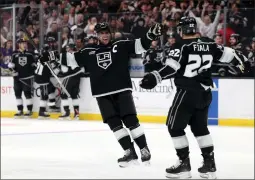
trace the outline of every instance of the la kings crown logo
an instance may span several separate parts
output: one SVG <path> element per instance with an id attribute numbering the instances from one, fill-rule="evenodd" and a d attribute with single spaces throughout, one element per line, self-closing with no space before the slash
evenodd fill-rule
<path id="1" fill-rule="evenodd" d="M 27 63 L 27 57 L 19 57 L 18 59 L 19 63 L 21 66 L 25 66 Z"/>
<path id="2" fill-rule="evenodd" d="M 97 61 L 98 66 L 104 69 L 106 69 L 112 64 L 111 53 L 109 52 L 106 52 L 97 54 L 96 53 Z"/>

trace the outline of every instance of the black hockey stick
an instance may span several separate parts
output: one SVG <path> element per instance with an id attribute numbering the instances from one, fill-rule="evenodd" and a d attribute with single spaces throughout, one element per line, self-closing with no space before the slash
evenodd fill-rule
<path id="1" fill-rule="evenodd" d="M 39 51 L 34 42 L 29 34 L 29 33 L 26 28 L 25 22 L 29 13 L 31 9 L 31 8 L 32 7 L 28 6 L 24 9 L 21 19 L 19 21 L 21 28 L 22 31 L 26 34 L 28 39 L 31 44 L 36 50 L 39 54 Z M 55 73 L 50 66 L 48 62 L 45 62 L 45 64 L 49 69 L 51 72 L 51 73 L 57 81 L 64 92 L 68 97 L 69 98 L 71 97 L 67 90 L 66 89 L 63 85 L 62 83 Z"/>

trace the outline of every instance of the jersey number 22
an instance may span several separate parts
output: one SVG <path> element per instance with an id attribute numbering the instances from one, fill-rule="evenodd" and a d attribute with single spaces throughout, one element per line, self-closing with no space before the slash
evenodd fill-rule
<path id="1" fill-rule="evenodd" d="M 184 74 L 185 77 L 192 77 L 196 76 L 206 70 L 210 68 L 212 64 L 213 58 L 213 56 L 211 55 L 204 55 L 190 54 L 188 58 L 188 64 L 186 66 Z M 192 64 L 189 63 L 193 62 L 192 63 Z"/>

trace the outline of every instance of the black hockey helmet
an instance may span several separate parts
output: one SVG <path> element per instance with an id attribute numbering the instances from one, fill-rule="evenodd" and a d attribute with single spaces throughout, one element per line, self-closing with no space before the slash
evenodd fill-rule
<path id="1" fill-rule="evenodd" d="M 96 33 L 98 33 L 102 31 L 109 31 L 107 32 L 111 33 L 110 27 L 109 27 L 108 23 L 104 22 L 100 23 L 99 23 L 96 25 L 94 31 L 95 29 Z"/>
<path id="2" fill-rule="evenodd" d="M 26 38 L 20 38 L 17 40 L 17 44 L 25 42 L 28 42 L 24 39 Z"/>
<path id="3" fill-rule="evenodd" d="M 46 43 L 52 43 L 56 42 L 56 41 L 55 37 L 51 36 L 50 36 L 46 38 Z"/>
<path id="4" fill-rule="evenodd" d="M 236 44 L 239 43 L 241 38 L 239 34 L 234 33 L 230 35 L 230 38 L 234 38 L 236 40 Z"/>
<path id="5" fill-rule="evenodd" d="M 72 42 L 71 42 L 65 47 L 68 48 L 75 49 L 76 47 L 76 45 Z"/>
<path id="6" fill-rule="evenodd" d="M 178 25 L 177 24 L 178 32 L 180 32 L 181 30 L 182 34 L 189 35 L 193 35 L 197 33 L 197 24 L 195 18 L 191 17 L 182 17 Z"/>
<path id="7" fill-rule="evenodd" d="M 47 36 L 45 39 L 45 41 L 44 48 L 42 49 L 47 50 L 57 50 L 57 42 L 55 38 L 56 37 L 51 36 Z"/>

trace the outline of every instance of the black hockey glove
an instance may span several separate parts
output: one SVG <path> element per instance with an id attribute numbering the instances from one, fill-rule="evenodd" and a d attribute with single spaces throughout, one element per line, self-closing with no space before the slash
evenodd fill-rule
<path id="1" fill-rule="evenodd" d="M 56 58 L 54 51 L 43 51 L 41 54 L 40 58 L 40 62 L 43 63 L 51 61 L 56 61 L 57 60 L 57 56 Z"/>
<path id="2" fill-rule="evenodd" d="M 162 34 L 163 26 L 161 24 L 157 23 L 151 27 L 150 28 L 147 33 L 146 35 L 148 39 L 153 40 L 157 40 Z"/>
<path id="3" fill-rule="evenodd" d="M 162 79 L 160 75 L 157 71 L 153 71 L 145 75 L 141 81 L 140 82 L 140 87 L 144 89 L 154 89 L 152 88 L 156 87 L 156 85 L 162 81 Z"/>

